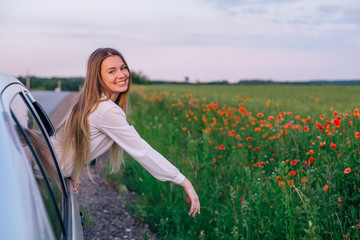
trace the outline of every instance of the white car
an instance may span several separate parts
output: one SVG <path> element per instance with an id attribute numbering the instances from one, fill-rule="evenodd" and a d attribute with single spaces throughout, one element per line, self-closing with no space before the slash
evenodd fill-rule
<path id="1" fill-rule="evenodd" d="M 78 203 L 72 187 L 72 180 L 63 178 L 50 138 L 54 133 L 54 129 L 48 117 L 40 105 L 22 83 L 12 76 L 0 74 L 0 197 L 0 239 L 32 240 L 53 239 L 64 239 L 68 240 L 83 239 L 82 220 Z"/>

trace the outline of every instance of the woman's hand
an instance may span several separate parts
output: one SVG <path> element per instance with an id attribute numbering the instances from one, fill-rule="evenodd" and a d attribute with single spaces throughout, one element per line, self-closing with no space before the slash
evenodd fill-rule
<path id="1" fill-rule="evenodd" d="M 185 179 L 180 185 L 180 186 L 184 187 L 185 192 L 187 197 L 188 204 L 191 205 L 190 211 L 189 212 L 189 216 L 192 215 L 193 217 L 197 214 L 196 213 L 200 214 L 200 204 L 198 196 L 190 181 L 186 178 Z"/>
<path id="2" fill-rule="evenodd" d="M 78 193 L 78 189 L 81 183 L 79 180 L 78 182 L 74 176 L 70 176 L 70 178 L 73 182 L 73 191 L 77 194 Z"/>

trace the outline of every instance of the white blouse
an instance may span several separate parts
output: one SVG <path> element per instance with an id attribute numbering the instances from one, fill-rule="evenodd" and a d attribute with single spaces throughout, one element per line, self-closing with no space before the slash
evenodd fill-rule
<path id="1" fill-rule="evenodd" d="M 91 159 L 94 159 L 98 157 L 108 150 L 114 142 L 120 146 L 125 151 L 134 159 L 139 163 L 154 177 L 161 181 L 169 181 L 176 184 L 180 184 L 185 178 L 183 174 L 164 157 L 150 146 L 146 141 L 142 139 L 133 126 L 130 126 L 127 121 L 124 111 L 110 99 L 99 103 L 95 111 L 90 114 L 88 118 L 90 131 L 90 137 Z M 63 169 L 65 177 L 70 170 L 71 169 Z"/>

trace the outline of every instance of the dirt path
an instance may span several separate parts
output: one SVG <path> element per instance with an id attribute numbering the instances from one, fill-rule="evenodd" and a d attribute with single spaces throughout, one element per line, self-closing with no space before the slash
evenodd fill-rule
<path id="1" fill-rule="evenodd" d="M 87 219 L 89 222 L 89 226 L 84 226 L 84 235 L 85 239 L 93 240 L 124 239 L 138 240 L 139 239 L 157 239 L 154 234 L 152 234 L 146 225 L 141 225 L 127 210 L 124 206 L 125 199 L 125 195 L 131 195 L 131 193 L 121 193 L 115 189 L 107 185 L 104 174 L 104 163 L 108 161 L 108 155 L 104 153 L 98 160 L 97 164 L 92 170 L 93 178 L 96 183 L 94 183 L 86 176 L 82 178 L 78 196 L 79 203 L 86 215 Z M 72 93 L 62 102 L 50 118 L 54 126 L 58 126 L 62 119 L 69 111 L 70 107 L 75 99 L 76 94 Z"/>

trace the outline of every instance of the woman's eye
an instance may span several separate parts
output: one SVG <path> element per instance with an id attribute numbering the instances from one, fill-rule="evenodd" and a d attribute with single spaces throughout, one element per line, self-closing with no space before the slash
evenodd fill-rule
<path id="1" fill-rule="evenodd" d="M 121 67 L 121 70 L 127 70 L 127 67 Z"/>
<path id="2" fill-rule="evenodd" d="M 111 74 L 115 72 L 116 71 L 112 70 L 108 72 Z"/>

